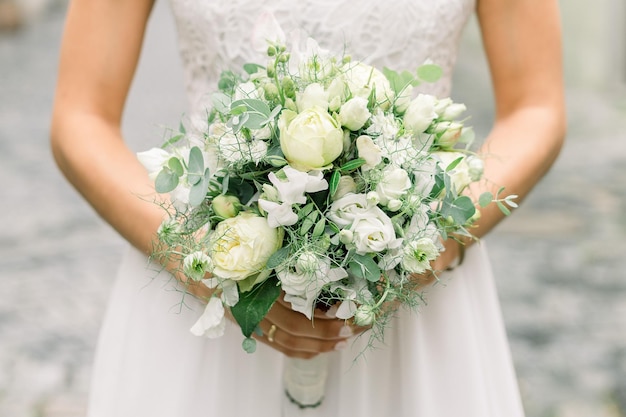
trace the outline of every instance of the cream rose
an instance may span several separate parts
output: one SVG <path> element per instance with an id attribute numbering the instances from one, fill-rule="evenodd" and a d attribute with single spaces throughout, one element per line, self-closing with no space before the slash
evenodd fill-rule
<path id="1" fill-rule="evenodd" d="M 370 205 L 367 200 L 366 196 L 363 194 L 355 194 L 349 193 L 333 202 L 330 207 L 328 215 L 328 218 L 335 223 L 341 228 L 351 225 L 358 215 L 366 211 Z"/>
<path id="2" fill-rule="evenodd" d="M 412 186 L 408 173 L 404 170 L 398 167 L 392 166 L 388 166 L 382 172 L 383 176 L 381 181 L 376 186 L 376 191 L 380 198 L 380 203 L 386 206 L 392 201 L 401 199 Z"/>
<path id="3" fill-rule="evenodd" d="M 265 218 L 245 211 L 235 217 L 229 218 L 219 223 L 211 235 L 211 241 L 209 254 L 213 263 L 213 274 L 221 278 L 230 279 L 237 281 L 242 280 L 263 270 L 270 256 L 281 247 L 283 235 L 282 229 L 271 228 Z"/>
<path id="4" fill-rule="evenodd" d="M 463 158 L 453 169 L 447 172 L 457 193 L 461 193 L 469 184 L 473 182 L 472 176 L 470 173 L 470 168 L 467 162 L 466 155 L 460 152 L 435 152 L 434 155 L 440 160 L 439 165 L 445 171 L 447 170 L 448 166 L 458 159 Z"/>
<path id="5" fill-rule="evenodd" d="M 362 128 L 369 118 L 370 118 L 371 114 L 367 107 L 368 103 L 367 99 L 360 97 L 354 97 L 341 106 L 338 117 L 341 125 L 352 131 L 356 131 Z"/>
<path id="6" fill-rule="evenodd" d="M 290 165 L 301 171 L 308 171 L 326 167 L 334 161 L 343 151 L 343 131 L 336 121 L 330 116 L 326 110 L 316 106 L 297 114 L 287 110 L 283 111 L 279 120 L 280 140 L 281 149 Z"/>
<path id="7" fill-rule="evenodd" d="M 373 207 L 368 210 L 356 216 L 350 228 L 353 233 L 353 244 L 355 245 L 357 253 L 362 254 L 374 252 L 381 252 L 387 249 L 395 249 L 401 244 L 401 240 L 396 237 L 395 231 L 392 223 L 389 217 L 378 207 Z"/>
<path id="8" fill-rule="evenodd" d="M 375 89 L 375 98 L 377 103 L 385 110 L 389 108 L 394 97 L 394 95 L 389 82 L 382 72 L 375 68 L 360 62 L 352 62 L 345 65 L 343 69 L 347 85 L 353 96 L 368 99 L 372 91 Z"/>
<path id="9" fill-rule="evenodd" d="M 424 132 L 438 115 L 435 110 L 437 100 L 434 96 L 421 94 L 414 99 L 410 103 L 404 115 L 404 125 L 407 129 L 416 134 Z"/>

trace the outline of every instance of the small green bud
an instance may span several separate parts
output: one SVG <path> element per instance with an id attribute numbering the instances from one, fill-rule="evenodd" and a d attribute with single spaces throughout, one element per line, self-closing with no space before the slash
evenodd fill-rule
<path id="1" fill-rule="evenodd" d="M 230 218 L 235 217 L 239 213 L 241 204 L 239 200 L 236 196 L 228 195 L 219 195 L 213 199 L 212 203 L 213 211 L 219 216 L 223 218 Z"/>
<path id="2" fill-rule="evenodd" d="M 267 50 L 267 55 L 271 57 L 275 56 L 277 52 L 276 46 L 270 45 Z"/>
<path id="3" fill-rule="evenodd" d="M 273 101 L 278 99 L 279 95 L 278 87 L 274 84 L 272 83 L 268 83 L 263 86 L 264 90 L 264 95 L 265 99 L 269 101 Z"/>
<path id="4" fill-rule="evenodd" d="M 288 77 L 286 77 L 281 80 L 281 84 L 285 95 L 291 98 L 295 98 L 295 84 L 292 78 Z"/>
<path id="5" fill-rule="evenodd" d="M 266 71 L 269 78 L 274 78 L 276 74 L 275 65 L 273 61 L 270 61 L 267 66 Z"/>
<path id="6" fill-rule="evenodd" d="M 280 63 L 284 63 L 288 62 L 290 58 L 290 54 L 288 53 L 284 53 L 279 56 L 278 60 Z"/>

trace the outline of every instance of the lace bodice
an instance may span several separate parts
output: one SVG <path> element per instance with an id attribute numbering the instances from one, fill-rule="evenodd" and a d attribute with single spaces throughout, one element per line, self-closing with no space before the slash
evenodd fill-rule
<path id="1" fill-rule="evenodd" d="M 298 28 L 316 39 L 321 47 L 339 52 L 344 45 L 354 58 L 379 67 L 386 66 L 398 70 L 413 70 L 428 58 L 442 67 L 445 75 L 437 84 L 419 86 L 422 90 L 441 96 L 449 94 L 451 73 L 456 57 L 457 47 L 463 27 L 474 8 L 475 0 L 312 0 L 308 1 L 278 0 L 259 1 L 243 0 L 170 0 L 178 28 L 180 52 L 185 70 L 187 90 L 192 108 L 199 104 L 205 93 L 214 89 L 217 76 L 225 69 L 239 70 L 244 62 L 263 62 L 264 57 L 253 51 L 250 40 L 256 18 L 264 11 L 272 11 L 286 33 Z"/>

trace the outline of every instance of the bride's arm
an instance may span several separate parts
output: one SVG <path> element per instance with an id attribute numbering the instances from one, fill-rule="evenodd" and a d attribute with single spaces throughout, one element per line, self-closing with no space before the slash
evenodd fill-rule
<path id="1" fill-rule="evenodd" d="M 70 3 L 61 49 L 57 87 L 54 104 L 51 131 L 51 147 L 58 165 L 68 179 L 101 216 L 134 246 L 148 255 L 152 249 L 155 233 L 165 213 L 153 201 L 156 196 L 146 171 L 123 141 L 120 125 L 125 102 L 139 57 L 145 29 L 154 0 L 121 0 L 87 1 L 76 0 Z M 204 285 L 195 289 L 205 294 Z"/>
<path id="2" fill-rule="evenodd" d="M 562 74 L 560 20 L 557 0 L 518 0 L 512 1 L 490 0 L 478 0 L 477 12 L 492 78 L 496 106 L 495 125 L 479 152 L 485 156 L 485 182 L 473 187 L 471 191 L 476 196 L 485 191 L 496 192 L 501 185 L 505 187 L 505 194 L 517 194 L 520 202 L 550 168 L 560 151 L 565 133 L 565 112 Z M 478 237 L 483 236 L 495 227 L 504 216 L 493 203 L 487 209 L 482 209 L 478 227 L 471 232 Z M 457 252 L 457 244 L 449 241 L 446 246 L 449 251 L 448 256 L 442 257 L 439 270 L 453 260 Z"/>

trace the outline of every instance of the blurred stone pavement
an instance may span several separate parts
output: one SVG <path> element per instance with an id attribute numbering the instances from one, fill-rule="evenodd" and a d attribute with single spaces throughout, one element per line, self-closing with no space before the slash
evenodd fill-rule
<path id="1" fill-rule="evenodd" d="M 626 417 L 626 275 L 623 267 L 626 248 L 626 99 L 624 86 L 614 91 L 568 88 L 569 131 L 566 146 L 555 166 L 518 211 L 485 240 L 492 254 L 503 310 L 528 417 Z M 48 146 L 48 128 L 64 14 L 64 6 L 57 4 L 35 21 L 12 33 L 0 33 L 0 301 L 0 417 L 83 417 L 96 338 L 118 260 L 126 244 L 88 207 L 62 177 L 53 162 Z M 164 126 L 176 126 L 185 105 L 181 74 L 168 7 L 159 3 L 152 18 L 138 74 L 128 105 L 124 131 L 135 151 L 159 143 Z M 473 34 L 469 33 L 457 73 L 455 99 L 466 103 L 478 133 L 487 133 L 492 109 L 488 78 Z"/>

